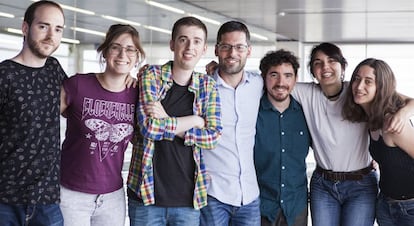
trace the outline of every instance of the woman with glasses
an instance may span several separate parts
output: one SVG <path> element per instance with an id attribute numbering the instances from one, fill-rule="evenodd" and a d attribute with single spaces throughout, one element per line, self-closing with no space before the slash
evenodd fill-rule
<path id="1" fill-rule="evenodd" d="M 65 226 L 91 225 L 102 226 L 124 226 L 125 221 L 126 207 L 123 179 L 121 174 L 124 157 L 124 153 L 133 134 L 134 126 L 134 114 L 138 97 L 136 88 L 127 88 L 125 82 L 129 72 L 141 62 L 145 55 L 140 42 L 140 38 L 136 29 L 129 25 L 116 24 L 110 27 L 103 42 L 97 50 L 105 67 L 104 71 L 100 73 L 77 74 L 64 81 L 61 93 L 61 105 L 62 113 L 67 119 L 66 135 L 62 148 L 61 171 L 61 207 Z"/>

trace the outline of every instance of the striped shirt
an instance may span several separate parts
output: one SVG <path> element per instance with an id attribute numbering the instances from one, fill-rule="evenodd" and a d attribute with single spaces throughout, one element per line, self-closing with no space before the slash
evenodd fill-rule
<path id="1" fill-rule="evenodd" d="M 173 62 L 171 61 L 161 66 L 150 66 L 139 79 L 139 101 L 137 111 L 139 129 L 140 133 L 137 130 L 137 142 L 134 142 L 133 152 L 129 172 L 127 185 L 130 189 L 136 193 L 138 197 L 142 199 L 144 205 L 150 205 L 155 204 L 153 168 L 152 160 L 155 148 L 155 141 L 164 140 L 173 140 L 175 136 L 175 131 L 177 127 L 177 120 L 174 116 L 160 119 L 149 117 L 145 115 L 144 108 L 145 104 L 150 102 L 159 101 L 165 98 L 166 94 L 173 84 L 172 73 L 172 68 Z M 193 113 L 202 117 L 205 119 L 205 127 L 201 129 L 193 128 L 185 132 L 184 141 L 184 145 L 193 147 L 193 157 L 196 165 L 194 174 L 195 182 L 195 187 L 193 197 L 193 205 L 195 209 L 199 209 L 207 205 L 207 187 L 208 179 L 202 155 L 203 149 L 214 149 L 222 132 L 220 101 L 217 88 L 214 79 L 201 73 L 193 72 L 191 81 L 188 87 L 189 91 L 194 93 Z"/>

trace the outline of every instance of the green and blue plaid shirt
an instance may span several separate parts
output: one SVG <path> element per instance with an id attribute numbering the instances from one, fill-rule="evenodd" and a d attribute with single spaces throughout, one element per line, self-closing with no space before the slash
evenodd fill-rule
<path id="1" fill-rule="evenodd" d="M 175 136 L 175 132 L 177 125 L 177 120 L 174 116 L 160 119 L 149 117 L 145 114 L 144 109 L 145 104 L 150 102 L 159 101 L 165 98 L 166 94 L 173 84 L 172 73 L 172 68 L 173 62 L 171 61 L 161 66 L 150 66 L 139 79 L 139 102 L 137 110 L 138 125 L 140 130 L 136 132 L 139 138 L 134 144 L 127 185 L 130 189 L 135 192 L 145 205 L 155 204 L 153 167 L 152 160 L 155 148 L 155 141 L 164 140 L 173 140 Z M 193 205 L 195 209 L 199 209 L 207 205 L 207 188 L 208 178 L 202 155 L 202 149 L 214 149 L 222 132 L 221 115 L 221 109 L 218 91 L 214 79 L 203 73 L 193 72 L 191 81 L 189 85 L 188 90 L 194 94 L 193 113 L 204 118 L 206 126 L 201 129 L 193 128 L 185 132 L 184 140 L 184 144 L 193 147 L 193 157 L 196 164 L 196 169 L 194 173 L 194 178 L 195 188 L 194 192 Z"/>

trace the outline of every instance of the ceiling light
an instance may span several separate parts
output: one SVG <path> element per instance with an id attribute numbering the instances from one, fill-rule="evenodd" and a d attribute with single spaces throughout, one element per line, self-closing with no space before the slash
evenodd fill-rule
<path id="1" fill-rule="evenodd" d="M 250 33 L 251 36 L 256 38 L 262 40 L 266 41 L 269 40 L 267 37 L 260 35 L 256 33 Z"/>
<path id="2" fill-rule="evenodd" d="M 1 12 L 0 11 L 0 16 L 9 18 L 13 18 L 16 17 L 12 14 Z"/>
<path id="3" fill-rule="evenodd" d="M 18 34 L 22 35 L 23 34 L 21 30 L 19 29 L 9 28 L 5 28 L 6 31 L 10 33 Z"/>
<path id="4" fill-rule="evenodd" d="M 145 28 L 148 29 L 164 33 L 171 34 L 171 31 L 166 29 L 160 28 L 157 27 L 144 25 Z"/>
<path id="5" fill-rule="evenodd" d="M 80 44 L 80 41 L 75 39 L 71 39 L 62 37 L 61 41 L 66 43 L 79 44 Z M 22 31 L 19 29 L 9 28 L 5 28 L 5 29 L 7 32 L 16 34 L 23 35 Z"/>
<path id="6" fill-rule="evenodd" d="M 139 23 L 124 19 L 119 18 L 106 15 L 102 15 L 101 17 L 102 17 L 109 20 L 120 22 L 126 24 L 138 26 L 141 26 L 141 24 Z"/>
<path id="7" fill-rule="evenodd" d="M 189 14 L 189 15 L 199 19 L 202 21 L 210 23 L 215 25 L 219 25 L 222 24 L 218 21 L 205 17 L 194 14 Z"/>
<path id="8" fill-rule="evenodd" d="M 163 4 L 153 1 L 149 0 L 146 0 L 145 2 L 150 5 L 164 9 L 170 11 L 180 14 L 184 14 L 185 12 L 185 11 Z"/>
<path id="9" fill-rule="evenodd" d="M 78 8 L 62 4 L 58 4 L 64 9 L 65 9 L 81 13 L 89 15 L 95 15 L 95 12 L 91 11 Z"/>
<path id="10" fill-rule="evenodd" d="M 76 44 L 80 44 L 80 41 L 75 39 L 63 38 L 62 37 L 61 41 L 67 43 Z"/>
<path id="11" fill-rule="evenodd" d="M 105 37 L 106 35 L 105 33 L 93 30 L 83 28 L 75 27 L 71 27 L 72 30 L 78 31 L 80 32 L 92 34 Z"/>

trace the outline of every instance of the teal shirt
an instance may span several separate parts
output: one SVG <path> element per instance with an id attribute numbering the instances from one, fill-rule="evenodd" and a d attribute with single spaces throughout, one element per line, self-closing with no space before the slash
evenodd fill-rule
<path id="1" fill-rule="evenodd" d="M 289 107 L 282 113 L 272 106 L 268 99 L 265 93 L 261 99 L 256 128 L 254 155 L 255 166 L 260 190 L 260 206 L 261 216 L 268 218 L 272 223 L 275 219 L 280 208 L 287 220 L 288 225 L 292 225 L 295 219 L 307 206 L 307 186 L 306 165 L 305 160 L 311 143 L 311 139 L 301 106 L 291 97 L 291 101 Z"/>

